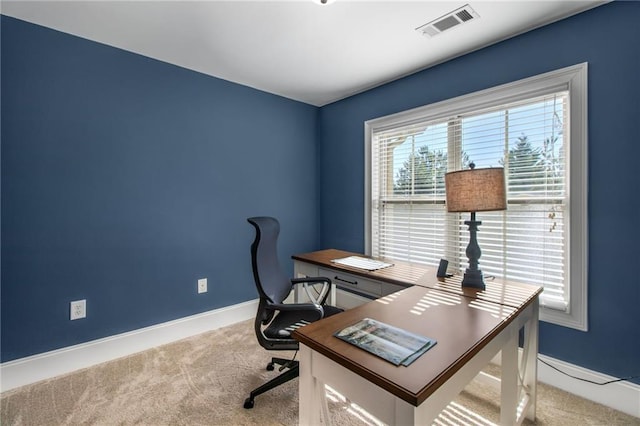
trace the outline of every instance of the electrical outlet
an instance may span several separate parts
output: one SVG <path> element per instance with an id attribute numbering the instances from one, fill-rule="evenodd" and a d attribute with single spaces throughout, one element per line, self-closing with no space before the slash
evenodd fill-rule
<path id="1" fill-rule="evenodd" d="M 82 319 L 86 317 L 86 300 L 82 300 L 72 301 L 70 303 L 70 320 Z"/>
<path id="2" fill-rule="evenodd" d="M 198 293 L 205 293 L 208 291 L 207 286 L 207 278 L 201 278 L 203 279 L 198 279 L 197 287 L 198 291 Z"/>

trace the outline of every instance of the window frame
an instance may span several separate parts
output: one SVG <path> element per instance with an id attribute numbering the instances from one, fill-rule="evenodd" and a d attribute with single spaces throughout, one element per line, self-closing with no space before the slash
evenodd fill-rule
<path id="1" fill-rule="evenodd" d="M 540 307 L 540 320 L 584 331 L 588 331 L 588 311 L 587 307 L 588 293 L 588 119 L 587 110 L 588 79 L 587 72 L 588 66 L 586 62 L 509 83 L 367 121 L 364 123 L 365 143 L 365 184 L 364 197 L 365 253 L 370 256 L 372 249 L 372 183 L 371 179 L 373 134 L 386 129 L 410 124 L 417 121 L 444 119 L 456 114 L 463 114 L 497 105 L 510 103 L 544 94 L 562 90 L 569 90 L 569 115 L 570 121 L 568 135 L 569 165 L 567 196 L 569 200 L 569 235 L 568 242 L 569 304 L 567 312 Z"/>

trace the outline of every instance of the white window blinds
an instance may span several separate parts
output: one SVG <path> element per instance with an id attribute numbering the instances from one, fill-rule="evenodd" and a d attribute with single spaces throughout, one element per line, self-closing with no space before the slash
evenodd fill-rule
<path id="1" fill-rule="evenodd" d="M 568 90 L 557 90 L 544 94 L 470 111 L 460 111 L 431 120 L 415 121 L 373 131 L 371 153 L 371 249 L 372 255 L 434 265 L 442 258 L 448 259 L 452 268 L 463 271 L 467 264 L 465 250 L 469 240 L 469 233 L 464 221 L 469 219 L 469 214 L 455 214 L 446 212 L 444 176 L 447 171 L 466 169 L 471 161 L 477 168 L 503 166 L 507 183 L 508 210 L 499 212 L 484 212 L 476 214 L 482 222 L 477 238 L 482 251 L 479 265 L 488 279 L 492 276 L 545 286 L 541 304 L 565 312 L 569 306 L 570 293 L 565 283 L 569 282 L 568 253 L 569 226 L 567 137 L 569 127 Z"/>

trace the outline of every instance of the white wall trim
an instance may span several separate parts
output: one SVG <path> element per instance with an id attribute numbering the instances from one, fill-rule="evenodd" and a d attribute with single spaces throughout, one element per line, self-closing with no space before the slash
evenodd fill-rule
<path id="1" fill-rule="evenodd" d="M 571 378 L 538 361 L 538 380 L 542 382 L 589 400 L 596 402 L 633 416 L 640 418 L 640 385 L 626 381 L 616 382 L 605 385 L 598 385 Z M 540 354 L 539 358 L 565 372 L 574 376 L 601 383 L 616 379 L 616 378 Z"/>
<path id="2" fill-rule="evenodd" d="M 242 321 L 254 318 L 257 310 L 258 299 L 237 304 L 120 334 L 11 361 L 0 364 L 0 391 L 5 391 L 112 360 L 233 324 Z"/>
<path id="3" fill-rule="evenodd" d="M 640 385 L 626 381 L 616 382 L 605 385 L 598 385 L 586 382 L 569 377 L 540 362 L 540 359 L 571 375 L 599 383 L 608 382 L 617 378 L 610 376 L 553 358 L 542 354 L 538 354 L 539 359 L 537 363 L 538 381 L 560 389 L 575 395 L 606 406 L 630 415 L 640 418 Z M 500 365 L 501 360 L 500 351 L 491 362 Z M 519 353 L 522 354 L 522 348 Z"/>

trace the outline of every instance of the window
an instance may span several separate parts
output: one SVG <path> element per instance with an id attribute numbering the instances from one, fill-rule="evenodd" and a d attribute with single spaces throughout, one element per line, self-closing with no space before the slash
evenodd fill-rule
<path id="1" fill-rule="evenodd" d="M 469 240 L 468 228 L 464 223 L 470 214 L 446 213 L 444 175 L 449 171 L 464 169 L 472 162 L 479 168 L 501 166 L 505 169 L 508 207 L 506 211 L 478 213 L 479 226 L 478 241 L 482 251 L 480 266 L 485 275 L 545 286 L 541 301 L 541 319 L 581 330 L 587 330 L 587 102 L 587 64 L 581 64 L 524 80 L 366 122 L 366 251 L 371 255 L 432 265 L 437 265 L 441 258 L 448 259 L 451 267 L 463 272 L 467 265 L 465 250 Z"/>

